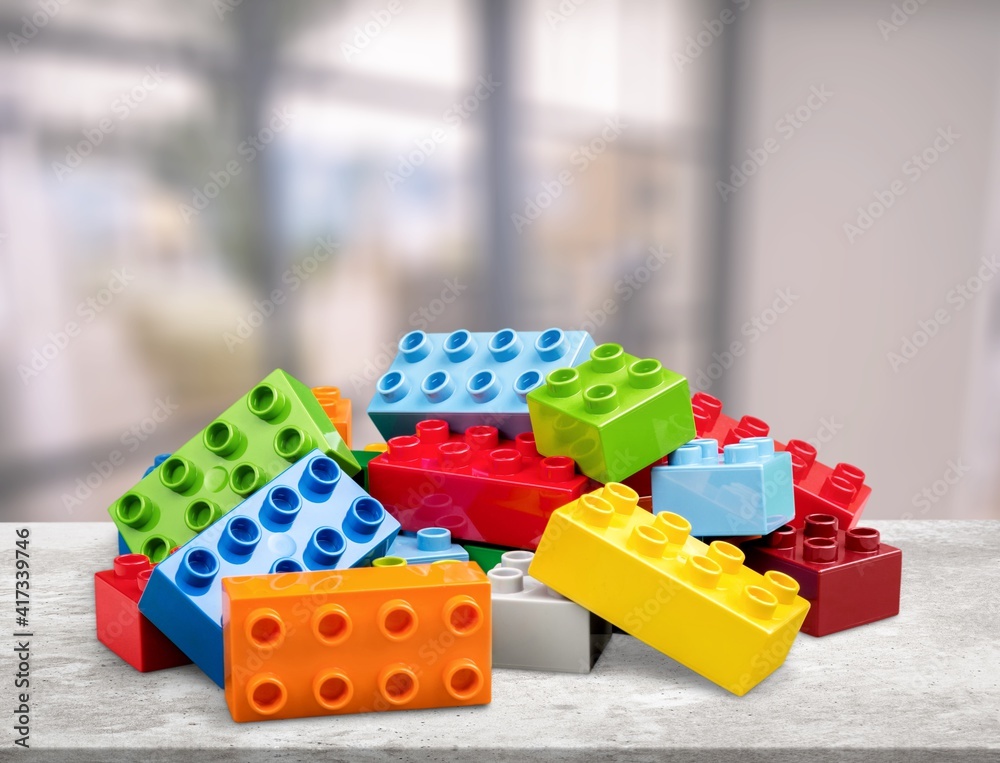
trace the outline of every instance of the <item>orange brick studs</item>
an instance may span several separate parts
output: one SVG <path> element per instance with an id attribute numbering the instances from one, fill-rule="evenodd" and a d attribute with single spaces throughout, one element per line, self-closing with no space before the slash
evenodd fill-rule
<path id="1" fill-rule="evenodd" d="M 312 387 L 312 392 L 348 447 L 352 447 L 351 429 L 352 421 L 352 407 L 351 400 L 342 396 L 339 388 L 331 386 Z"/>
<path id="2" fill-rule="evenodd" d="M 486 704 L 491 697 L 491 592 L 489 580 L 473 562 L 452 562 L 445 564 L 361 568 L 271 576 L 227 578 L 223 582 L 225 647 L 226 697 L 233 719 L 239 721 Z"/>

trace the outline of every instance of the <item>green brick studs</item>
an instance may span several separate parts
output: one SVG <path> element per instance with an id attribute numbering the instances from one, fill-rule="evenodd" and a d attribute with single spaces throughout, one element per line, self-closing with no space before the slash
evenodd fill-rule
<path id="1" fill-rule="evenodd" d="M 667 369 L 657 359 L 640 359 L 625 353 L 621 345 L 610 343 L 593 348 L 588 361 L 575 368 L 561 368 L 548 373 L 545 384 L 527 393 L 529 412 L 539 451 L 546 456 L 564 455 L 575 459 L 585 475 L 602 482 L 619 481 L 662 458 L 695 436 L 694 422 L 686 378 Z"/>

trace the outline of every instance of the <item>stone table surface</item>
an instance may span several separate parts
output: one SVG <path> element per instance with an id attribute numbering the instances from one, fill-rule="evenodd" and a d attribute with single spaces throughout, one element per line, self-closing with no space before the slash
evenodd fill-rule
<path id="1" fill-rule="evenodd" d="M 134 671 L 95 639 L 93 573 L 110 567 L 117 546 L 114 526 L 102 523 L 32 523 L 30 527 L 31 609 L 30 745 L 35 758 L 59 760 L 297 760 L 582 759 L 774 761 L 781 760 L 1000 760 L 1000 594 L 1000 522 L 918 521 L 873 521 L 885 541 L 904 549 L 901 615 L 819 639 L 800 634 L 783 666 L 743 698 L 733 696 L 628 635 L 616 635 L 590 675 L 571 675 L 495 669 L 492 705 L 473 708 L 425 710 L 241 724 L 232 722 L 221 691 L 193 665 L 145 675 Z M 12 745 L 16 691 L 14 687 L 14 638 L 8 634 L 3 675 L 7 737 L 1 758 L 25 754 Z M 14 633 L 14 524 L 2 524 L 0 566 L 11 591 L 4 632 Z"/>

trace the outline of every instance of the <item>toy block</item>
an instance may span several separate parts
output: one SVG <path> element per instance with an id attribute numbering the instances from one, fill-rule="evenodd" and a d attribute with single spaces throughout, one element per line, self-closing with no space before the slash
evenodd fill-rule
<path id="1" fill-rule="evenodd" d="M 798 595 L 799 584 L 788 575 L 771 571 L 762 575 L 744 566 L 741 549 L 721 540 L 706 545 L 690 536 L 691 524 L 678 514 L 667 512 L 652 515 L 637 508 L 638 495 L 622 484 L 611 483 L 554 512 L 529 569 L 530 575 L 598 616 L 605 619 L 734 694 L 743 695 L 782 664 L 809 609 L 809 603 Z"/>
<path id="2" fill-rule="evenodd" d="M 398 352 L 389 369 L 378 381 L 368 414 L 385 439 L 412 433 L 418 421 L 431 418 L 447 421 L 454 431 L 461 432 L 474 425 L 487 424 L 494 426 L 505 436 L 511 438 L 520 433 L 531 431 L 526 395 L 543 381 L 549 370 L 578 365 L 595 345 L 593 339 L 584 331 L 564 331 L 554 328 L 539 332 L 518 332 L 508 328 L 492 334 L 461 330 L 446 334 L 429 334 L 416 330 L 403 336 L 398 345 Z"/>
<path id="3" fill-rule="evenodd" d="M 451 542 L 451 534 L 449 530 L 439 527 L 432 527 L 419 530 L 415 534 L 409 533 L 400 533 L 393 542 L 388 551 L 388 556 L 403 559 L 409 565 L 430 563 L 443 560 L 469 561 L 469 554 L 464 548 Z"/>
<path id="4" fill-rule="evenodd" d="M 360 471 L 353 476 L 354 480 L 366 490 L 368 489 L 368 466 L 371 460 L 378 455 L 379 451 L 363 450 L 364 451 L 351 450 L 352 454 L 360 467 Z"/>
<path id="5" fill-rule="evenodd" d="M 238 722 L 379 711 L 479 705 L 491 702 L 491 609 L 489 580 L 473 563 L 453 561 L 426 565 L 377 567 L 334 572 L 285 574 L 277 587 L 267 577 L 234 577 L 223 580 L 226 681 L 226 700 L 234 720 Z"/>
<path id="6" fill-rule="evenodd" d="M 171 549 L 191 539 L 316 447 L 337 461 L 352 476 L 360 467 L 309 389 L 283 371 L 277 369 L 139 482 L 108 509 L 130 550 L 146 555 L 155 563 L 164 560 Z"/>
<path id="7" fill-rule="evenodd" d="M 852 530 L 858 523 L 872 490 L 865 482 L 865 473 L 854 465 L 839 462 L 832 468 L 816 460 L 817 452 L 813 446 L 803 440 L 789 440 L 786 446 L 776 442 L 776 447 L 791 453 L 793 478 L 795 485 L 795 516 L 788 522 L 794 527 L 803 527 L 807 516 L 816 513 L 824 513 L 836 517 L 841 528 Z"/>
<path id="8" fill-rule="evenodd" d="M 147 476 L 163 463 L 163 462 L 171 456 L 168 454 L 159 454 L 154 459 L 154 463 L 143 472 L 143 477 Z M 128 545 L 120 531 L 118 533 L 118 555 L 124 555 L 132 553 Z"/>
<path id="9" fill-rule="evenodd" d="M 775 453 L 773 439 L 755 436 L 724 447 L 721 460 L 717 441 L 713 439 L 696 439 L 671 454 L 668 465 L 655 467 L 652 471 L 653 512 L 670 511 L 680 514 L 691 523 L 691 533 L 697 537 L 712 536 L 716 537 L 758 535 L 769 533 L 787 523 L 794 515 L 794 506 L 791 455 L 783 452 Z"/>
<path id="10" fill-rule="evenodd" d="M 371 564 L 373 559 L 385 556 L 399 529 L 399 523 L 385 512 L 381 505 L 344 474 L 334 460 L 315 449 L 156 567 L 140 601 L 140 610 L 221 687 L 223 683 L 222 600 L 222 578 L 235 575 L 261 575 L 312 570 L 327 571 Z"/>
<path id="11" fill-rule="evenodd" d="M 112 569 L 95 573 L 94 579 L 95 595 L 95 609 L 98 639 L 122 659 L 140 672 L 150 672 L 187 664 L 191 661 L 138 610 L 138 601 L 152 570 L 152 565 L 147 557 L 137 554 L 124 554 L 115 558 Z"/>
<path id="12" fill-rule="evenodd" d="M 720 400 L 704 392 L 697 392 L 692 397 L 692 406 L 698 438 L 718 440 L 720 448 L 730 444 L 735 444 L 744 439 L 769 436 L 770 426 L 760 419 L 752 416 L 744 416 L 738 421 L 723 413 L 723 405 Z"/>
<path id="13" fill-rule="evenodd" d="M 532 433 L 521 433 L 512 440 L 501 440 L 496 427 L 472 426 L 462 434 L 452 434 L 446 421 L 432 419 L 417 423 L 416 434 L 391 438 L 388 451 L 369 462 L 369 486 L 372 493 L 400 523 L 405 531 L 414 532 L 427 527 L 447 528 L 454 538 L 525 549 L 534 549 L 553 510 L 583 494 L 591 485 L 586 477 L 576 472 L 574 461 L 565 457 L 544 458 L 538 453 Z"/>
<path id="14" fill-rule="evenodd" d="M 528 393 L 528 404 L 532 427 L 539 451 L 546 456 L 567 456 L 574 459 L 583 473 L 600 482 L 612 482 L 631 476 L 694 438 L 695 429 L 687 380 L 682 376 L 666 369 L 656 359 L 642 359 L 626 354 L 619 344 L 603 344 L 593 350 L 588 361 L 575 368 L 562 368 L 549 373 L 545 384 Z"/>
<path id="15" fill-rule="evenodd" d="M 460 545 L 465 549 L 469 556 L 470 560 L 479 565 L 482 570 L 486 572 L 501 564 L 502 557 L 504 553 L 515 550 L 508 547 L 462 541 Z"/>
<path id="16" fill-rule="evenodd" d="M 853 528 L 859 520 L 872 490 L 865 483 L 865 473 L 857 467 L 846 463 L 838 463 L 833 469 L 817 461 L 817 450 L 806 441 L 790 439 L 786 445 L 775 439 L 775 451 L 789 451 L 792 455 L 795 515 L 788 523 L 795 527 L 803 527 L 805 517 L 813 513 L 825 513 L 835 515 L 844 529 Z M 724 414 L 721 400 L 699 391 L 693 396 L 692 401 L 698 437 L 718 440 L 721 448 L 747 438 L 767 436 L 770 429 L 767 423 L 756 417 L 744 416 L 738 421 Z"/>
<path id="17" fill-rule="evenodd" d="M 610 640 L 611 625 L 528 575 L 527 570 L 534 555 L 526 551 L 513 551 L 505 554 L 501 564 L 487 573 L 492 586 L 493 628 L 493 667 L 576 673 L 589 673 Z"/>
<path id="18" fill-rule="evenodd" d="M 350 399 L 342 397 L 339 388 L 332 386 L 320 386 L 311 389 L 324 411 L 335 427 L 345 444 L 350 448 L 352 443 L 352 405 Z"/>
<path id="19" fill-rule="evenodd" d="M 387 443 L 369 443 L 364 447 L 364 451 L 376 452 L 377 453 L 385 452 L 388 448 Z"/>
<path id="20" fill-rule="evenodd" d="M 803 528 L 785 526 L 763 538 L 743 545 L 747 565 L 756 570 L 776 570 L 799 581 L 801 595 L 810 601 L 811 607 L 802 627 L 802 632 L 815 636 L 822 636 L 897 615 L 899 611 L 902 558 L 900 549 L 881 542 L 879 531 L 869 528 L 839 529 L 837 517 L 825 514 L 814 514 L 805 518 Z"/>

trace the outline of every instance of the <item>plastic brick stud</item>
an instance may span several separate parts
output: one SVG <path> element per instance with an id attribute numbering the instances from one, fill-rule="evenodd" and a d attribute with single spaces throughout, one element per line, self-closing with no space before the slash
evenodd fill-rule
<path id="1" fill-rule="evenodd" d="M 492 425 L 508 438 L 531 429 L 525 397 L 530 390 L 543 383 L 546 374 L 555 368 L 576 366 L 595 345 L 589 334 L 580 330 L 567 332 L 554 328 L 539 332 L 518 332 L 508 328 L 492 334 L 461 330 L 446 334 L 428 334 L 419 330 L 408 333 L 400 339 L 398 353 L 389 369 L 377 382 L 375 395 L 368 409 L 369 416 L 385 439 L 412 433 L 418 421 L 431 418 L 447 421 L 454 431 L 461 432 L 472 426 L 482 424 Z"/>
<path id="2" fill-rule="evenodd" d="M 334 459 L 352 476 L 360 467 L 309 389 L 281 370 L 276 370 L 140 481 L 111 506 L 108 511 L 131 550 L 148 556 L 154 563 L 164 560 L 172 547 L 182 545 L 232 509 L 303 456 L 316 448 Z"/>
<path id="3" fill-rule="evenodd" d="M 342 397 L 339 388 L 331 386 L 312 387 L 313 393 L 345 443 L 350 449 L 352 442 L 352 405 L 350 399 Z"/>
<path id="4" fill-rule="evenodd" d="M 865 472 L 850 464 L 840 462 L 832 468 L 816 460 L 817 452 L 813 446 L 803 440 L 790 440 L 783 446 L 776 442 L 776 447 L 791 453 L 793 478 L 795 485 L 795 517 L 788 523 L 795 527 L 803 527 L 806 517 L 814 513 L 825 513 L 835 516 L 843 529 L 850 529 L 856 526 L 871 494 L 871 489 L 865 482 Z"/>
<path id="5" fill-rule="evenodd" d="M 881 542 L 879 531 L 871 528 L 858 527 L 848 530 L 839 529 L 837 517 L 826 514 L 813 514 L 804 518 L 802 528 L 785 526 L 765 537 L 742 545 L 747 565 L 758 570 L 774 570 L 787 574 L 799 582 L 802 595 L 812 604 L 802 628 L 802 632 L 815 636 L 822 636 L 896 615 L 899 611 L 902 558 L 900 549 Z"/>
<path id="6" fill-rule="evenodd" d="M 415 435 L 395 437 L 389 441 L 389 450 L 368 462 L 370 492 L 399 520 L 404 531 L 415 532 L 428 527 L 446 528 L 454 538 L 517 548 L 534 549 L 552 511 L 582 495 L 590 486 L 588 478 L 576 472 L 574 461 L 565 457 L 543 458 L 537 451 L 532 433 L 521 433 L 512 440 L 501 439 L 496 427 L 472 426 L 462 434 L 452 434 L 446 421 L 430 419 L 418 423 Z"/>
<path id="7" fill-rule="evenodd" d="M 737 443 L 743 439 L 769 436 L 770 426 L 761 419 L 751 416 L 745 416 L 737 421 L 724 413 L 722 401 L 704 392 L 697 392 L 692 397 L 692 405 L 698 438 L 713 439 L 717 440 L 721 447 Z"/>
<path id="8" fill-rule="evenodd" d="M 149 672 L 189 664 L 190 660 L 139 611 L 137 602 L 153 568 L 147 557 L 137 554 L 125 554 L 117 557 L 111 570 L 97 572 L 94 577 L 95 595 L 95 609 L 98 639 L 122 659 L 140 672 Z"/>
<path id="9" fill-rule="evenodd" d="M 443 564 L 386 566 L 330 572 L 284 575 L 278 587 L 267 577 L 236 577 L 224 579 L 225 677 L 226 701 L 236 722 L 381 711 L 489 704 L 491 696 L 491 621 L 490 582 L 474 563 L 453 561 Z"/>
<path id="10" fill-rule="evenodd" d="M 668 465 L 654 467 L 652 471 L 652 496 L 654 513 L 668 510 L 684 516 L 692 525 L 691 533 L 698 537 L 713 536 L 717 537 L 759 535 L 769 533 L 791 520 L 794 514 L 791 456 L 787 453 L 775 453 L 773 440 L 765 437 L 742 439 L 739 443 L 726 445 L 720 458 L 717 441 L 710 439 L 693 440 L 670 455 Z"/>
<path id="11" fill-rule="evenodd" d="M 618 481 L 634 474 L 694 438 L 695 429 L 687 381 L 683 376 L 668 370 L 657 360 L 637 358 L 624 352 L 619 344 L 603 344 L 593 350 L 588 361 L 576 368 L 562 368 L 549 373 L 545 384 L 527 394 L 530 416 L 539 451 L 548 456 L 566 456 L 575 459 L 583 473 L 600 482 Z"/>
<path id="12" fill-rule="evenodd" d="M 447 559 L 462 561 L 469 561 L 469 554 L 464 548 L 451 542 L 451 534 L 448 529 L 439 527 L 430 527 L 419 530 L 415 533 L 402 533 L 397 536 L 388 552 L 388 557 L 397 557 L 403 560 L 408 564 L 424 564 Z"/>
<path id="13" fill-rule="evenodd" d="M 223 686 L 222 579 L 229 576 L 297 572 L 305 570 L 327 571 L 371 564 L 372 560 L 385 556 L 399 529 L 399 523 L 385 512 L 382 506 L 342 472 L 336 461 L 315 449 L 156 567 L 140 601 L 140 610 L 217 683 Z"/>
<path id="14" fill-rule="evenodd" d="M 654 516 L 637 508 L 637 493 L 622 484 L 611 483 L 556 511 L 551 517 L 528 574 L 595 614 L 605 619 L 734 694 L 743 695 L 782 664 L 809 609 L 809 603 L 798 595 L 798 583 L 790 576 L 774 571 L 762 575 L 743 565 L 743 552 L 723 540 L 706 545 L 690 536 L 691 524 L 678 514 L 663 512 Z"/>
<path id="15" fill-rule="evenodd" d="M 556 672 L 589 673 L 610 640 L 611 625 L 526 574 L 534 555 L 526 551 L 512 551 L 504 554 L 501 563 L 488 573 L 492 586 L 493 620 L 493 667 L 514 668 Z"/>

